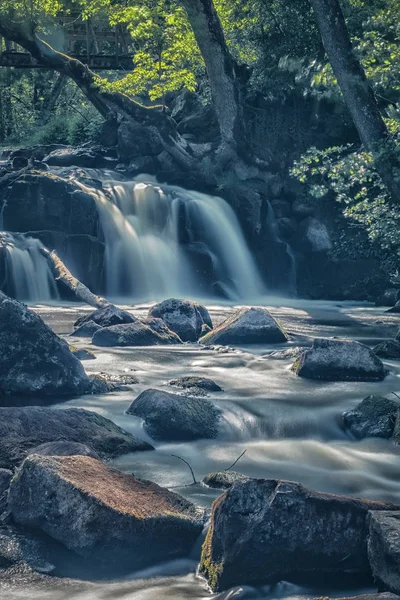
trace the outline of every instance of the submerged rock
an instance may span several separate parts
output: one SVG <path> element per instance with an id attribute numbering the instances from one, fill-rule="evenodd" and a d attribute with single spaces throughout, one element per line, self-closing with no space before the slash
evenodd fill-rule
<path id="1" fill-rule="evenodd" d="M 169 385 L 181 388 L 190 390 L 194 388 L 202 390 L 209 392 L 218 392 L 222 391 L 222 388 L 212 380 L 207 378 L 192 376 L 188 376 L 169 381 Z"/>
<path id="2" fill-rule="evenodd" d="M 304 351 L 304 347 L 292 347 L 284 350 L 278 351 L 272 351 L 267 357 L 279 360 L 293 360 L 299 357 Z"/>
<path id="3" fill-rule="evenodd" d="M 78 455 L 89 456 L 96 459 L 100 459 L 99 455 L 93 450 L 84 444 L 78 442 L 72 441 L 59 440 L 59 441 L 50 442 L 44 443 L 34 448 L 30 452 L 30 454 L 35 454 L 45 456 L 67 456 Z"/>
<path id="4" fill-rule="evenodd" d="M 87 337 L 91 338 L 96 331 L 102 328 L 102 326 L 98 324 L 91 320 L 89 320 L 80 326 L 71 334 L 70 335 L 74 337 Z"/>
<path id="5" fill-rule="evenodd" d="M 108 567 L 133 570 L 188 554 L 202 530 L 204 513 L 182 497 L 149 481 L 136 479 L 131 475 L 117 471 L 90 457 L 78 456 L 50 457 L 31 455 L 24 462 L 11 484 L 9 496 L 9 508 L 15 521 L 22 525 L 41 530 L 79 555 Z"/>
<path id="6" fill-rule="evenodd" d="M 81 361 L 90 360 L 95 360 L 96 356 L 91 352 L 85 349 L 81 348 L 77 348 L 74 346 L 69 345 L 69 348 L 73 355 Z"/>
<path id="7" fill-rule="evenodd" d="M 113 458 L 129 452 L 153 449 L 151 445 L 135 437 L 104 417 L 92 411 L 74 408 L 62 410 L 43 407 L 0 407 L 0 467 L 7 468 L 12 468 L 19 465 L 32 450 L 43 443 L 57 441 L 72 441 L 87 445 L 92 450 L 96 452 L 103 458 Z"/>
<path id="8" fill-rule="evenodd" d="M 200 571 L 207 579 L 213 591 L 220 591 L 236 585 L 269 582 L 289 577 L 293 574 L 343 573 L 347 571 L 368 575 L 370 571 L 367 553 L 367 532 L 366 517 L 369 510 L 397 510 L 395 505 L 312 491 L 297 483 L 272 480 L 250 479 L 236 484 L 213 503 L 211 523 L 203 548 L 200 566 Z"/>
<path id="9" fill-rule="evenodd" d="M 370 395 L 352 410 L 344 412 L 342 416 L 345 429 L 349 430 L 354 436 L 360 439 L 367 437 L 391 438 L 393 434 L 396 418 L 400 405 L 387 398 L 373 395 Z"/>
<path id="10" fill-rule="evenodd" d="M 42 540 L 26 531 L 23 533 L 16 528 L 10 526 L 0 525 L 0 569 L 18 568 L 18 573 L 23 572 L 35 571 L 41 573 L 50 573 L 56 568 L 52 563 L 51 550 Z"/>
<path id="11" fill-rule="evenodd" d="M 381 358 L 391 360 L 400 360 L 400 341 L 394 340 L 388 340 L 390 341 L 383 342 L 379 344 L 373 348 L 374 353 Z"/>
<path id="12" fill-rule="evenodd" d="M 170 330 L 174 331 L 178 335 L 182 341 L 189 341 L 194 342 L 198 340 L 201 334 L 203 324 L 205 324 L 212 328 L 212 323 L 210 315 L 205 307 L 195 302 L 170 298 L 157 304 L 149 310 L 148 316 L 158 318 L 163 320 Z"/>
<path id="13" fill-rule="evenodd" d="M 204 484 L 211 488 L 222 489 L 230 489 L 233 485 L 239 481 L 246 481 L 250 478 L 238 472 L 232 471 L 220 471 L 207 474 L 202 480 Z"/>
<path id="14" fill-rule="evenodd" d="M 1 357 L 0 374 L 0 395 L 11 394 L 25 396 L 50 396 L 67 397 L 86 393 L 89 387 L 89 380 L 79 360 L 70 351 L 67 344 L 52 331 L 37 314 L 30 310 L 23 304 L 6 296 L 0 292 L 0 353 Z"/>
<path id="15" fill-rule="evenodd" d="M 74 324 L 77 329 L 92 322 L 103 327 L 131 323 L 138 321 L 135 317 L 126 311 L 110 304 L 111 305 L 98 309 L 93 312 L 78 319 Z M 74 335 L 76 335 L 75 331 Z"/>
<path id="16" fill-rule="evenodd" d="M 302 353 L 294 363 L 292 369 L 298 376 L 311 379 L 331 381 L 380 381 L 384 379 L 387 373 L 383 364 L 370 348 L 356 341 L 344 340 L 319 339 L 315 339 L 311 348 Z"/>
<path id="17" fill-rule="evenodd" d="M 178 344 L 182 343 L 179 337 L 165 326 L 164 328 L 158 327 L 157 331 L 143 322 L 137 321 L 133 323 L 122 325 L 117 325 L 106 327 L 96 331 L 92 339 L 92 343 L 99 346 L 111 347 L 118 346 L 122 347 L 127 346 L 144 346 Z"/>
<path id="18" fill-rule="evenodd" d="M 229 317 L 214 329 L 210 332 L 201 338 L 200 342 L 207 345 L 212 344 L 233 345 L 271 343 L 282 343 L 287 341 L 288 339 L 286 334 L 280 325 L 265 308 L 242 308 Z"/>
<path id="19" fill-rule="evenodd" d="M 368 546 L 368 556 L 374 578 L 379 586 L 396 594 L 400 594 L 400 511 L 379 513 L 381 512 L 371 511 L 368 516 L 369 529 Z"/>
<path id="20" fill-rule="evenodd" d="M 166 441 L 179 440 L 192 440 L 202 438 L 216 438 L 218 431 L 218 424 L 221 414 L 219 410 L 212 404 L 208 400 L 178 395 L 155 389 L 146 389 L 132 403 L 127 413 L 143 419 L 145 424 L 145 429 L 153 439 Z"/>

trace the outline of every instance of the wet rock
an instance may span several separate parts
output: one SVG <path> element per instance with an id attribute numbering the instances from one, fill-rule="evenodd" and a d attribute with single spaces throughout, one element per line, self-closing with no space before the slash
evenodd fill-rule
<path id="1" fill-rule="evenodd" d="M 400 300 L 398 300 L 394 306 L 387 311 L 385 312 L 392 313 L 400 313 Z"/>
<path id="2" fill-rule="evenodd" d="M 176 334 L 165 327 L 157 331 L 142 321 L 137 321 L 133 323 L 122 325 L 116 325 L 103 328 L 95 332 L 92 339 L 92 343 L 99 346 L 111 347 L 118 346 L 145 346 L 158 345 L 179 344 L 183 343 Z"/>
<path id="3" fill-rule="evenodd" d="M 133 436 L 116 425 L 111 421 L 92 411 L 74 408 L 63 410 L 44 407 L 0 407 L 0 468 L 13 468 L 21 463 L 27 454 L 41 444 L 56 441 L 72 441 L 87 445 L 92 450 L 98 453 L 101 458 L 110 458 L 119 456 L 125 453 L 152 449 L 151 445 Z"/>
<path id="4" fill-rule="evenodd" d="M 231 488 L 234 484 L 240 481 L 246 481 L 250 478 L 238 472 L 232 471 L 220 471 L 207 474 L 203 479 L 204 484 L 211 488 L 222 489 L 227 489 Z"/>
<path id="5" fill-rule="evenodd" d="M 73 355 L 81 361 L 89 360 L 93 360 L 97 357 L 91 352 L 87 350 L 82 348 L 78 348 L 74 346 L 69 345 L 69 348 Z"/>
<path id="6" fill-rule="evenodd" d="M 189 341 L 193 342 L 198 340 L 200 336 L 203 324 L 213 327 L 210 315 L 205 307 L 195 302 L 171 298 L 157 304 L 149 310 L 148 316 L 162 319 L 168 327 L 178 335 L 182 341 Z"/>
<path id="7" fill-rule="evenodd" d="M 111 168 L 118 163 L 115 158 L 111 156 L 108 156 L 104 149 L 93 147 L 80 147 L 76 148 L 72 147 L 65 147 L 67 148 L 57 149 L 52 151 L 42 160 L 50 166 L 63 167 L 69 167 L 98 168 Z"/>
<path id="8" fill-rule="evenodd" d="M 31 455 L 24 462 L 11 484 L 9 495 L 9 507 L 15 521 L 24 526 L 41 530 L 76 553 L 108 568 L 112 567 L 133 570 L 188 554 L 202 530 L 204 513 L 184 498 L 151 482 L 137 479 L 130 475 L 117 471 L 90 457 L 76 456 L 50 457 Z"/>
<path id="9" fill-rule="evenodd" d="M 0 353 L 1 357 L 0 376 L 0 395 L 13 394 L 23 396 L 47 396 L 68 397 L 88 392 L 89 380 L 79 360 L 70 351 L 67 344 L 56 335 L 44 322 L 38 315 L 19 302 L 8 297 L 0 292 Z"/>
<path id="10" fill-rule="evenodd" d="M 111 326 L 136 322 L 136 318 L 128 312 L 113 305 L 110 305 L 103 308 L 98 309 L 93 312 L 78 319 L 73 325 L 77 328 L 81 328 L 82 326 L 92 322 L 103 328 Z M 75 331 L 73 335 L 77 335 Z"/>
<path id="11" fill-rule="evenodd" d="M 72 441 L 58 440 L 60 441 L 48 442 L 40 445 L 34 448 L 30 451 L 30 454 L 37 454 L 43 456 L 68 456 L 77 455 L 88 456 L 100 460 L 99 455 L 93 450 L 84 444 L 78 442 Z"/>
<path id="12" fill-rule="evenodd" d="M 204 323 L 201 328 L 200 338 L 201 337 L 202 337 L 211 331 L 212 331 L 212 327 Z"/>
<path id="13" fill-rule="evenodd" d="M 344 427 L 352 433 L 356 438 L 361 439 L 367 437 L 391 438 L 393 434 L 397 412 L 400 406 L 388 398 L 371 395 L 366 398 L 356 407 L 352 410 L 343 413 L 343 421 Z"/>
<path id="14" fill-rule="evenodd" d="M 269 354 L 268 353 L 268 357 L 279 360 L 293 360 L 299 357 L 304 351 L 304 347 L 292 347 L 287 349 L 279 351 L 274 351 Z"/>
<path id="15" fill-rule="evenodd" d="M 153 439 L 166 441 L 181 440 L 192 440 L 202 438 L 216 438 L 218 431 L 218 424 L 221 414 L 219 410 L 212 404 L 208 400 L 178 395 L 155 389 L 146 389 L 132 403 L 127 413 L 143 419 L 146 430 Z"/>
<path id="16" fill-rule="evenodd" d="M 32 570 L 41 573 L 50 573 L 56 568 L 52 563 L 51 551 L 48 546 L 41 540 L 28 532 L 21 532 L 17 528 L 9 526 L 0 525 L 0 570 L 18 567 L 18 572 L 24 572 Z"/>
<path id="17" fill-rule="evenodd" d="M 313 217 L 308 217 L 300 223 L 297 234 L 298 240 L 296 244 L 301 251 L 308 252 L 326 252 L 332 249 L 332 242 L 327 227 L 320 220 Z"/>
<path id="18" fill-rule="evenodd" d="M 209 333 L 200 339 L 200 343 L 205 344 L 239 345 L 243 344 L 272 343 L 279 343 L 286 342 L 288 338 L 282 327 L 272 316 L 266 308 L 242 308 L 229 317 Z"/>
<path id="19" fill-rule="evenodd" d="M 92 395 L 98 395 L 107 394 L 116 391 L 120 391 L 124 389 L 119 383 L 113 382 L 109 380 L 101 374 L 92 374 L 89 376 L 90 384 L 90 389 L 89 393 Z"/>
<path id="20" fill-rule="evenodd" d="M 382 381 L 388 373 L 381 361 L 370 348 L 358 342 L 347 340 L 330 340 L 329 339 L 315 339 L 311 348 L 302 353 L 294 363 L 292 369 L 298 376 L 311 379 L 331 381 Z"/>
<path id="21" fill-rule="evenodd" d="M 379 344 L 373 348 L 374 353 L 381 358 L 389 360 L 400 360 L 400 341 L 394 340 L 388 340 L 390 341 L 383 342 Z"/>
<path id="22" fill-rule="evenodd" d="M 71 336 L 76 337 L 85 337 L 92 338 L 92 337 L 96 331 L 102 328 L 102 326 L 98 324 L 91 320 L 89 320 L 77 328 L 71 335 Z"/>
<path id="23" fill-rule="evenodd" d="M 178 387 L 184 389 L 198 388 L 205 391 L 214 392 L 218 392 L 222 391 L 222 388 L 212 380 L 207 378 L 191 376 L 188 376 L 169 381 L 169 385 Z"/>
<path id="24" fill-rule="evenodd" d="M 376 302 L 376 306 L 389 306 L 391 307 L 396 304 L 400 297 L 400 290 L 391 288 L 384 290 L 384 292 L 377 298 Z"/>
<path id="25" fill-rule="evenodd" d="M 5 511 L 7 507 L 7 503 L 8 491 L 11 480 L 13 476 L 13 472 L 8 469 L 0 468 L 0 515 Z"/>
<path id="26" fill-rule="evenodd" d="M 213 503 L 211 523 L 203 548 L 200 570 L 214 591 L 220 591 L 236 585 L 269 582 L 287 578 L 294 574 L 343 573 L 348 571 L 368 575 L 370 571 L 367 553 L 367 533 L 366 517 L 369 510 L 397 510 L 391 503 L 383 503 L 312 491 L 297 483 L 272 480 L 250 479 L 236 484 Z"/>
<path id="27" fill-rule="evenodd" d="M 400 594 L 400 511 L 382 513 L 374 511 L 371 511 L 368 516 L 369 531 L 368 542 L 368 556 L 374 578 L 379 586 L 396 594 Z"/>

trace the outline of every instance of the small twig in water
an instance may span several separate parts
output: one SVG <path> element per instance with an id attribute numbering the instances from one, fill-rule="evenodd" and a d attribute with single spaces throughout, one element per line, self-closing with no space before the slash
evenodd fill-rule
<path id="1" fill-rule="evenodd" d="M 394 392 L 390 392 L 394 395 L 400 400 L 400 396 L 396 393 Z"/>
<path id="2" fill-rule="evenodd" d="M 171 456 L 176 458 L 180 460 L 186 464 L 189 468 L 193 479 L 193 483 L 196 484 L 198 483 L 196 479 L 192 468 L 190 464 L 184 459 L 177 455 L 173 455 L 175 454 L 171 455 Z"/>
<path id="3" fill-rule="evenodd" d="M 247 450 L 246 448 L 242 453 L 234 462 L 231 466 L 225 469 L 225 471 L 228 471 L 237 464 L 239 460 L 243 457 Z"/>

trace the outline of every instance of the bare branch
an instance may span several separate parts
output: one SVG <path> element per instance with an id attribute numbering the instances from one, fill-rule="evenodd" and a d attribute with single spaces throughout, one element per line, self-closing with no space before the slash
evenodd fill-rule
<path id="1" fill-rule="evenodd" d="M 228 471 L 234 467 L 244 455 L 247 451 L 247 449 L 245 449 L 242 453 L 235 461 L 231 466 L 225 469 L 225 471 Z"/>
<path id="2" fill-rule="evenodd" d="M 177 455 L 172 454 L 171 456 L 176 458 L 180 460 L 186 464 L 189 468 L 193 479 L 193 483 L 196 484 L 198 483 L 195 477 L 193 470 L 191 466 L 186 460 L 181 457 Z"/>

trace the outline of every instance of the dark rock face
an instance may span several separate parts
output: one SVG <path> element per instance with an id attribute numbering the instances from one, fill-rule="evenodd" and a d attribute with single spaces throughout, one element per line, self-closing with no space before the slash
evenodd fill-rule
<path id="1" fill-rule="evenodd" d="M 21 463 L 26 455 L 43 443 L 59 441 L 78 442 L 87 446 L 102 458 L 113 458 L 129 452 L 151 450 L 152 446 L 126 432 L 111 421 L 92 411 L 74 408 L 61 410 L 44 407 L 0 407 L 0 468 L 13 468 Z"/>
<path id="2" fill-rule="evenodd" d="M 182 341 L 189 341 L 193 342 L 198 340 L 200 336 L 203 323 L 212 327 L 212 323 L 210 315 L 205 307 L 195 302 L 170 298 L 162 302 L 157 304 L 149 310 L 148 316 L 162 319 L 168 327 L 178 335 Z"/>
<path id="3" fill-rule="evenodd" d="M 199 572 L 205 575 L 212 589 L 218 591 L 237 585 L 274 581 L 294 574 L 327 572 L 339 574 L 348 571 L 369 575 L 370 569 L 367 553 L 367 532 L 366 517 L 369 510 L 386 511 L 398 508 L 391 504 L 311 491 L 296 483 L 276 480 L 249 479 L 248 481 L 237 483 L 213 503 L 211 523 L 203 548 Z"/>
<path id="4" fill-rule="evenodd" d="M 102 328 L 102 326 L 98 324 L 91 320 L 87 322 L 86 322 L 75 330 L 71 335 L 73 337 L 85 337 L 92 338 L 92 337 L 96 331 Z"/>
<path id="5" fill-rule="evenodd" d="M 72 147 L 68 147 L 54 150 L 44 157 L 43 161 L 50 166 L 65 167 L 102 168 L 111 168 L 117 164 L 117 159 L 111 156 L 107 156 L 107 150 L 99 147 L 80 147 L 76 148 Z"/>
<path id="6" fill-rule="evenodd" d="M 0 515 L 6 510 L 7 506 L 8 488 L 9 490 L 10 483 L 13 476 L 13 472 L 8 469 L 0 468 Z"/>
<path id="7" fill-rule="evenodd" d="M 0 352 L 1 356 L 0 377 L 0 395 L 9 394 L 32 396 L 62 396 L 66 397 L 83 394 L 88 390 L 89 380 L 80 362 L 70 351 L 67 344 L 56 335 L 43 321 L 38 315 L 19 302 L 9 298 L 0 292 Z"/>
<path id="8" fill-rule="evenodd" d="M 219 489 L 228 489 L 232 487 L 235 483 L 242 481 L 246 481 L 250 478 L 238 472 L 232 471 L 221 471 L 207 474 L 203 479 L 203 483 L 209 487 Z"/>
<path id="9" fill-rule="evenodd" d="M 15 521 L 22 525 L 40 529 L 79 555 L 107 566 L 131 569 L 138 569 L 152 564 L 188 554 L 202 530 L 203 520 L 202 512 L 184 498 L 151 482 L 137 479 L 130 475 L 117 471 L 90 457 L 78 456 L 48 457 L 31 455 L 25 461 L 11 484 L 9 496 L 9 507 Z"/>
<path id="10" fill-rule="evenodd" d="M 127 413 L 143 419 L 145 424 L 145 428 L 151 437 L 156 440 L 192 440 L 202 438 L 216 438 L 218 431 L 218 422 L 220 418 L 220 411 L 212 404 L 205 399 L 182 396 L 154 389 L 147 389 L 136 398 L 128 409 Z"/>
<path id="11" fill-rule="evenodd" d="M 68 456 L 77 455 L 88 456 L 99 460 L 100 458 L 98 454 L 86 445 L 78 442 L 59 440 L 61 441 L 48 442 L 40 445 L 30 451 L 30 454 L 35 454 L 43 456 Z"/>
<path id="12" fill-rule="evenodd" d="M 21 533 L 17 528 L 3 525 L 0 528 L 0 569 L 11 569 L 16 568 L 18 573 L 23 572 L 35 571 L 41 573 L 51 573 L 55 568 L 51 561 L 51 553 L 46 545 L 40 540 L 27 532 Z"/>
<path id="13" fill-rule="evenodd" d="M 84 325 L 88 326 L 92 322 L 102 327 L 106 327 L 123 324 L 132 323 L 138 321 L 135 317 L 126 311 L 120 309 L 112 304 L 103 308 L 98 309 L 93 312 L 78 319 L 74 324 L 77 329 L 82 328 Z M 92 324 L 89 328 L 93 328 Z M 73 335 L 77 335 L 76 331 Z"/>
<path id="14" fill-rule="evenodd" d="M 393 434 L 396 418 L 400 406 L 393 401 L 384 397 L 371 395 L 366 398 L 356 407 L 352 410 L 343 413 L 343 423 L 346 429 L 350 431 L 356 438 L 361 439 L 367 437 L 391 438 Z"/>
<path id="15" fill-rule="evenodd" d="M 368 555 L 372 571 L 375 581 L 381 585 L 387 590 L 396 594 L 400 594 L 400 511 L 380 513 L 381 512 L 371 511 L 368 516 L 369 527 L 368 548 Z"/>
<path id="16" fill-rule="evenodd" d="M 169 385 L 181 388 L 186 389 L 198 388 L 205 391 L 214 392 L 218 392 L 222 391 L 222 388 L 212 380 L 207 378 L 191 376 L 187 376 L 189 377 L 184 377 L 170 381 Z"/>
<path id="17" fill-rule="evenodd" d="M 144 322 L 138 321 L 133 323 L 122 325 L 117 325 L 103 328 L 95 332 L 92 339 L 92 343 L 99 346 L 111 347 L 118 346 L 146 346 L 157 345 L 178 344 L 182 343 L 179 337 L 165 326 L 161 329 L 158 325 L 157 331 Z"/>
<path id="18" fill-rule="evenodd" d="M 400 342 L 396 340 L 392 340 L 383 342 L 375 346 L 373 350 L 375 354 L 381 358 L 391 360 L 400 360 Z"/>
<path id="19" fill-rule="evenodd" d="M 200 343 L 205 344 L 238 345 L 243 344 L 272 343 L 281 343 L 286 342 L 288 338 L 286 334 L 280 325 L 265 308 L 243 308 L 236 312 L 210 332 L 200 339 Z"/>
<path id="20" fill-rule="evenodd" d="M 382 381 L 387 373 L 380 359 L 365 345 L 355 341 L 341 340 L 315 339 L 311 348 L 300 355 L 293 365 L 292 369 L 298 376 L 313 379 L 331 381 Z"/>

